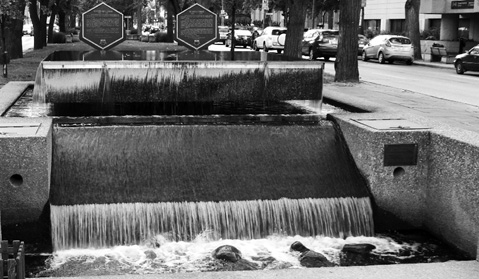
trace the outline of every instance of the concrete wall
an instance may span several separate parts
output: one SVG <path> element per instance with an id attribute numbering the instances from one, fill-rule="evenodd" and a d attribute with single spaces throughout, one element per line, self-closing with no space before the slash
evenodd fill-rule
<path id="1" fill-rule="evenodd" d="M 0 118 L 0 153 L 2 157 L 0 172 L 1 181 L 0 190 L 0 208 L 2 212 L 2 224 L 7 224 L 37 221 L 42 213 L 45 206 L 48 202 L 50 191 L 50 179 L 52 144 L 52 120 L 48 118 Z"/>
<path id="2" fill-rule="evenodd" d="M 355 121 L 354 115 L 343 116 L 335 115 L 334 117 L 341 128 L 356 163 L 367 179 L 376 204 L 379 208 L 406 222 L 414 227 L 426 229 L 440 238 L 472 256 L 477 256 L 479 228 L 479 179 L 477 173 L 479 166 L 479 149 L 477 139 L 473 136 L 445 130 L 419 130 L 397 131 L 372 129 Z M 383 166 L 384 145 L 390 143 L 418 143 L 418 150 L 417 165 L 409 166 Z M 398 168 L 402 168 L 405 172 L 397 172 Z M 358 117 L 365 118 L 364 114 Z"/>

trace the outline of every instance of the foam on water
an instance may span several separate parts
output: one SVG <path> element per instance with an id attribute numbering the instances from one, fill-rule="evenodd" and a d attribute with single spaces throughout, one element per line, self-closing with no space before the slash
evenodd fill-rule
<path id="1" fill-rule="evenodd" d="M 369 237 L 361 236 L 344 238 L 335 238 L 320 236 L 310 237 L 277 235 L 272 235 L 266 238 L 249 240 L 237 240 L 229 239 L 211 240 L 211 232 L 207 231 L 197 236 L 192 242 L 175 242 L 170 240 L 164 235 L 158 235 L 146 241 L 140 245 L 124 246 L 117 246 L 107 249 L 75 249 L 63 250 L 55 252 L 51 260 L 50 271 L 58 269 L 67 263 L 74 262 L 79 270 L 88 269 L 95 262 L 102 261 L 105 266 L 121 266 L 122 272 L 137 273 L 141 274 L 148 273 L 165 273 L 211 271 L 216 270 L 217 265 L 211 254 L 218 247 L 222 245 L 233 245 L 241 251 L 243 259 L 247 260 L 256 264 L 262 269 L 304 268 L 299 264 L 298 253 L 290 250 L 290 245 L 295 241 L 299 241 L 312 250 L 323 253 L 334 264 L 339 265 L 339 256 L 343 245 L 351 243 L 368 243 L 377 246 L 372 252 L 377 254 L 386 253 L 397 253 L 402 249 L 415 250 L 414 244 L 402 243 L 400 244 L 388 237 Z M 150 257 L 154 253 L 155 257 Z"/>

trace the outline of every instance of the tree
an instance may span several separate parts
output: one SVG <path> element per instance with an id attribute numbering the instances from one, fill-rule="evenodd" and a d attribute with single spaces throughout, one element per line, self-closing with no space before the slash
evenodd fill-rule
<path id="1" fill-rule="evenodd" d="M 19 58 L 23 57 L 22 45 L 23 25 L 23 20 L 25 8 L 26 5 L 25 0 L 0 0 L 0 55 L 4 55 L 2 54 L 6 51 L 11 59 Z"/>
<path id="2" fill-rule="evenodd" d="M 301 59 L 302 54 L 301 51 L 301 42 L 303 38 L 305 17 L 306 15 L 308 0 L 286 0 L 287 8 L 289 12 L 287 22 L 287 29 L 285 45 L 284 50 L 284 55 L 290 57 Z"/>
<path id="3" fill-rule="evenodd" d="M 361 0 L 339 0 L 339 41 L 335 64 L 335 81 L 340 82 L 359 82 L 359 76 L 357 52 L 358 44 L 358 30 L 361 5 Z"/>
<path id="4" fill-rule="evenodd" d="M 33 0 L 29 0 L 29 11 L 30 17 L 32 21 L 34 32 L 34 49 L 41 49 L 47 44 L 46 37 L 47 39 L 46 30 L 46 24 L 48 13 L 48 0 L 39 0 L 41 1 Z"/>
<path id="5" fill-rule="evenodd" d="M 415 46 L 414 51 L 414 58 L 418 60 L 422 60 L 421 50 L 420 45 L 420 37 L 419 18 L 420 0 L 407 0 L 405 4 L 405 20 L 406 32 L 407 36 L 411 39 L 413 45 Z"/>

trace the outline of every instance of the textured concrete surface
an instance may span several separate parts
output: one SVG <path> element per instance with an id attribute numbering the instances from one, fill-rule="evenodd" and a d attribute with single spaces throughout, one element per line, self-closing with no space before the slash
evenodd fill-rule
<path id="1" fill-rule="evenodd" d="M 216 272 L 194 273 L 160 274 L 130 275 L 80 277 L 83 279 L 122 279 L 126 278 L 139 279 L 151 279 L 155 278 L 170 279 L 187 279 L 191 278 L 202 279 L 261 279 L 321 278 L 328 279 L 421 279 L 469 279 L 476 278 L 479 273 L 479 262 L 475 261 L 452 261 L 443 263 L 413 264 L 389 265 L 367 266 L 343 267 L 319 268 L 253 271 Z M 70 279 L 75 279 L 75 277 L 67 277 Z M 64 279 L 57 276 L 56 279 Z"/>
<path id="2" fill-rule="evenodd" d="M 1 179 L 0 196 L 0 207 L 2 211 L 2 224 L 8 224 L 18 222 L 25 222 L 34 221 L 38 219 L 49 199 L 52 144 L 52 120 L 48 118 L 0 118 L 0 146 L 1 162 L 0 175 Z"/>
<path id="3" fill-rule="evenodd" d="M 479 157 L 478 117 L 477 108 L 469 105 L 440 99 L 424 95 L 369 83 L 362 83 L 354 86 L 325 85 L 325 97 L 349 104 L 372 112 L 340 115 L 335 115 L 359 168 L 367 178 L 376 204 L 384 210 L 416 227 L 425 228 L 441 239 L 468 253 L 473 257 L 477 257 L 479 226 L 479 176 L 477 176 Z M 413 143 L 418 145 L 418 163 L 411 166 L 383 166 L 384 145 L 388 143 Z M 390 129 L 382 130 L 371 128 L 356 121 L 360 119 L 405 119 L 425 129 Z M 396 168 L 404 169 L 401 175 L 393 175 Z"/>

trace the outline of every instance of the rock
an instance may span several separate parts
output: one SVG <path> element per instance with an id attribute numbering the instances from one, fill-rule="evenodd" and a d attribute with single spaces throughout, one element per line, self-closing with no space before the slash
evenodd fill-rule
<path id="1" fill-rule="evenodd" d="M 342 249 L 341 252 L 345 253 L 348 252 L 360 254 L 369 254 L 372 250 L 376 249 L 376 246 L 371 244 L 365 243 L 360 243 L 358 244 L 345 244 Z"/>
<path id="2" fill-rule="evenodd" d="M 224 246 L 220 246 L 213 251 L 212 255 L 214 258 L 223 260 L 231 262 L 236 262 L 242 258 L 242 254 L 241 253 L 236 247 L 229 245 L 222 245 Z"/>
<path id="3" fill-rule="evenodd" d="M 330 267 L 335 265 L 329 261 L 323 254 L 313 251 L 304 246 L 301 242 L 297 241 L 290 246 L 291 250 L 297 251 L 301 253 L 299 260 L 302 266 L 309 267 Z"/>
<path id="4" fill-rule="evenodd" d="M 387 264 L 391 264 L 398 263 L 398 258 L 394 255 L 388 255 L 384 254 L 378 255 L 379 254 L 370 253 L 377 247 L 373 245 L 365 243 L 360 243 L 356 244 L 346 244 L 342 249 L 340 255 L 340 266 L 361 266 L 370 265 Z"/>
<path id="5" fill-rule="evenodd" d="M 147 259 L 153 260 L 157 257 L 156 253 L 150 250 L 148 250 L 144 252 L 146 256 Z"/>

